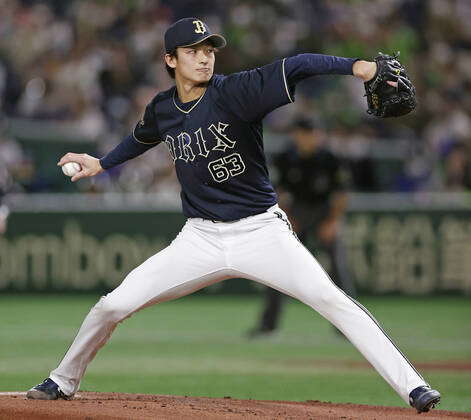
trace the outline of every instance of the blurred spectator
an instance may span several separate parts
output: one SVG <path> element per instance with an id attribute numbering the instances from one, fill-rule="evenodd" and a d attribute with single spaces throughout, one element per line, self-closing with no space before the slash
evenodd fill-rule
<path id="1" fill-rule="evenodd" d="M 457 192 L 462 191 L 471 191 L 471 161 L 469 151 L 469 144 L 468 146 L 463 143 L 455 143 L 449 150 L 443 162 L 443 176 L 442 178 L 444 182 L 443 189 L 447 191 L 453 191 Z"/>
<path id="2" fill-rule="evenodd" d="M 13 191 L 17 192 L 23 190 L 16 180 L 16 171 L 23 159 L 23 152 L 18 143 L 4 135 L 4 128 L 2 125 L 3 121 L 0 121 L 0 235 L 5 234 L 7 227 L 7 222 L 9 214 L 9 210 L 4 202 L 5 197 L 8 193 Z"/>
<path id="3" fill-rule="evenodd" d="M 7 206 L 1 204 L 2 200 L 2 198 L 0 195 L 0 235 L 4 234 L 6 232 L 7 228 L 7 223 L 9 214 L 9 210 Z"/>
<path id="4" fill-rule="evenodd" d="M 19 143 L 8 137 L 0 130 L 0 191 L 4 194 L 10 191 L 17 191 L 22 189 L 17 182 L 17 172 L 21 165 L 24 159 L 24 153 Z"/>

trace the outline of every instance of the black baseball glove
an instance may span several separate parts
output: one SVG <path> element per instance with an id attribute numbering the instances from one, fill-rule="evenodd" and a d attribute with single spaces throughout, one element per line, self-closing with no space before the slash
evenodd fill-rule
<path id="1" fill-rule="evenodd" d="M 372 79 L 364 83 L 368 106 L 367 113 L 381 118 L 402 116 L 414 110 L 417 104 L 416 99 L 415 89 L 404 68 L 398 60 L 399 53 L 393 56 L 380 53 L 374 59 L 377 65 L 376 73 Z M 396 82 L 398 86 L 391 86 L 386 81 Z"/>

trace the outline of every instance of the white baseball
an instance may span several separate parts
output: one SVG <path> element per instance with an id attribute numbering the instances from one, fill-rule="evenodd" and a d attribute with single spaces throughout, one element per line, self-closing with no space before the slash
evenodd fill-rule
<path id="1" fill-rule="evenodd" d="M 80 169 L 82 169 L 80 164 L 75 162 L 67 162 L 69 163 L 65 163 L 62 167 L 62 170 L 64 174 L 70 177 L 72 177 L 82 170 Z"/>

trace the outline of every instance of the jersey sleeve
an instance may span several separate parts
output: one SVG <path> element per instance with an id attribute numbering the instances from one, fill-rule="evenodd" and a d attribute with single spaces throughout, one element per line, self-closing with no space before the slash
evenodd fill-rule
<path id="1" fill-rule="evenodd" d="M 289 90 L 285 74 L 285 59 L 283 59 L 262 67 L 247 71 L 232 74 L 224 78 L 221 82 L 221 89 L 220 102 L 239 118 L 247 122 L 254 122 L 263 119 L 265 115 L 279 107 L 294 101 L 294 89 Z"/>
<path id="2" fill-rule="evenodd" d="M 137 142 L 149 145 L 150 144 L 156 144 L 161 142 L 157 119 L 156 120 L 154 109 L 154 102 L 152 102 L 146 106 L 143 118 L 137 123 L 133 131 L 133 137 Z"/>
<path id="3" fill-rule="evenodd" d="M 159 143 L 152 144 L 148 144 L 137 142 L 133 135 L 127 135 L 117 146 L 104 156 L 105 157 L 100 158 L 100 164 L 102 168 L 106 170 L 125 162 L 138 156 L 142 154 L 153 147 Z"/>
<path id="4" fill-rule="evenodd" d="M 288 85 L 291 86 L 311 76 L 324 75 L 353 75 L 353 65 L 359 58 L 349 58 L 319 54 L 305 53 L 286 58 L 285 65 L 285 75 Z"/>
<path id="5" fill-rule="evenodd" d="M 132 134 L 123 139 L 121 143 L 119 144 L 105 156 L 100 159 L 101 167 L 106 170 L 125 162 L 138 156 L 160 143 L 159 136 L 159 131 L 153 108 L 154 106 L 152 101 L 146 108 L 142 120 L 138 122 L 133 130 Z"/>

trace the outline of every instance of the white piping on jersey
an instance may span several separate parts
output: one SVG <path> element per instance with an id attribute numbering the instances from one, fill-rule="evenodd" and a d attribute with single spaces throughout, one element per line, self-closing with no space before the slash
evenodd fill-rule
<path id="1" fill-rule="evenodd" d="M 292 100 L 288 87 L 285 71 L 285 62 L 286 58 L 285 57 L 282 61 L 282 70 L 285 87 L 287 95 L 291 103 L 295 102 Z"/>
<path id="2" fill-rule="evenodd" d="M 137 139 L 137 137 L 135 135 L 135 131 L 136 127 L 134 127 L 132 134 L 133 137 L 135 141 L 137 141 L 139 143 L 149 145 L 153 144 L 157 144 L 158 143 L 162 141 L 160 140 L 158 140 L 154 142 L 146 143 L 148 142 L 143 142 Z"/>
<path id="3" fill-rule="evenodd" d="M 203 98 L 205 95 L 207 91 L 207 87 L 205 90 L 203 94 L 193 106 L 188 110 L 187 111 L 183 109 L 178 106 L 175 100 L 175 95 L 177 91 L 176 87 L 175 87 L 173 95 L 173 102 L 176 108 L 182 112 L 187 114 L 191 112 L 199 103 Z"/>

